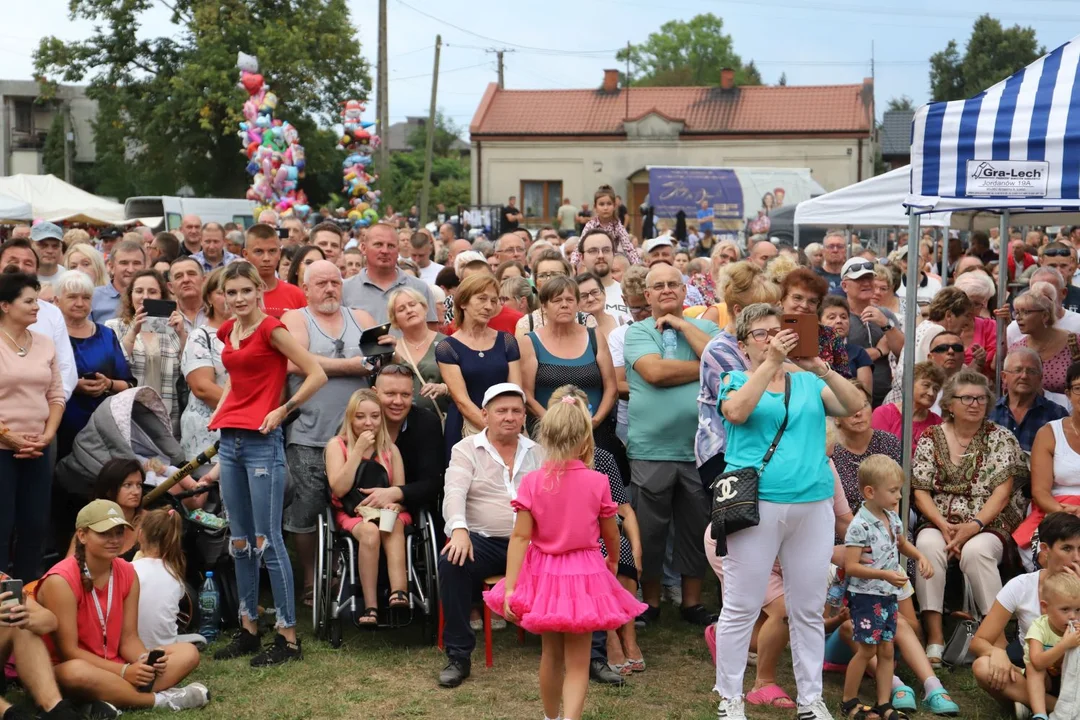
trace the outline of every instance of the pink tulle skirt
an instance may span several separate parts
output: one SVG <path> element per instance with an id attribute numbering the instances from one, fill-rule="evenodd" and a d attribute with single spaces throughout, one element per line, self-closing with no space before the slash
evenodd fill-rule
<path id="1" fill-rule="evenodd" d="M 599 549 L 579 550 L 557 555 L 546 554 L 531 544 L 527 551 L 509 606 L 520 620 L 520 626 L 531 633 L 558 632 L 578 633 L 616 629 L 641 614 L 647 607 L 620 585 L 616 577 L 608 569 Z M 483 593 L 484 601 L 493 612 L 502 615 L 504 608 L 505 580 L 500 580 L 491 590 Z"/>

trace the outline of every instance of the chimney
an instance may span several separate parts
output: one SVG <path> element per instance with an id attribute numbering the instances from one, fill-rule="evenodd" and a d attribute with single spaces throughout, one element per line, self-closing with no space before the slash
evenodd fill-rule
<path id="1" fill-rule="evenodd" d="M 735 70 L 731 68 L 721 68 L 721 89 L 726 90 L 730 90 L 734 89 L 735 83 Z"/>
<path id="2" fill-rule="evenodd" d="M 604 75 L 602 89 L 605 93 L 616 93 L 618 90 L 618 75 L 619 71 L 616 69 L 604 69 Z"/>

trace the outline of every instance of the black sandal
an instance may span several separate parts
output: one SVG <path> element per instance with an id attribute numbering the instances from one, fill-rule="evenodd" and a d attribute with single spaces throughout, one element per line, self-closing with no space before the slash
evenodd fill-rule
<path id="1" fill-rule="evenodd" d="M 390 592 L 388 606 L 394 609 L 409 607 L 409 601 L 407 593 L 401 590 Z"/>
<path id="2" fill-rule="evenodd" d="M 365 609 L 361 615 L 357 618 L 356 623 L 358 626 L 365 627 L 372 627 L 378 625 L 378 609 L 375 607 L 370 607 Z"/>
<path id="3" fill-rule="evenodd" d="M 872 708 L 872 712 L 878 715 L 881 720 L 909 720 L 908 715 L 902 711 L 895 709 L 892 705 L 890 701 L 876 706 Z"/>
<path id="4" fill-rule="evenodd" d="M 848 720 L 866 720 L 875 709 L 870 706 L 863 703 L 858 697 L 840 703 L 840 709 L 841 715 Z"/>

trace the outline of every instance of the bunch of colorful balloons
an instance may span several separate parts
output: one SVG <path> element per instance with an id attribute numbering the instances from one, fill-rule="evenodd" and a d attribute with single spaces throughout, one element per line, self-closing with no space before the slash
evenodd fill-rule
<path id="1" fill-rule="evenodd" d="M 345 149 L 348 153 L 343 163 L 343 193 L 349 200 L 348 218 L 356 227 L 366 227 L 379 221 L 379 214 L 377 210 L 380 194 L 380 190 L 373 190 L 371 186 L 378 178 L 367 173 L 367 168 L 372 164 L 372 149 L 378 147 L 380 139 L 367 131 L 374 123 L 361 121 L 361 117 L 365 107 L 360 101 L 353 99 L 347 101 L 341 114 L 342 118 L 343 130 L 338 149 Z"/>
<path id="2" fill-rule="evenodd" d="M 239 51 L 237 61 L 240 72 L 240 85 L 249 95 L 243 107 L 244 121 L 240 123 L 239 133 L 248 161 L 246 170 L 253 179 L 245 197 L 263 207 L 275 210 L 283 217 L 296 217 L 303 219 L 311 212 L 305 193 L 297 187 L 298 180 L 304 177 L 305 157 L 296 128 L 286 121 L 273 118 L 278 101 L 277 96 L 269 90 L 258 70 L 258 59 Z"/>

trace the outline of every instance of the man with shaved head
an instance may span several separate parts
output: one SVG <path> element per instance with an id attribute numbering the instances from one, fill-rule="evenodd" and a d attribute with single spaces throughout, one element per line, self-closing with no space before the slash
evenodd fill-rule
<path id="1" fill-rule="evenodd" d="M 286 457 L 294 498 L 283 514 L 284 529 L 296 535 L 297 551 L 304 569 L 304 587 L 306 596 L 313 588 L 317 517 L 326 509 L 328 483 L 322 454 L 326 443 L 337 434 L 349 399 L 355 390 L 369 386 L 370 369 L 359 348 L 362 331 L 377 324 L 367 311 L 342 307 L 342 274 L 334 263 L 320 259 L 306 268 L 302 287 L 308 307 L 286 312 L 282 317 L 282 322 L 300 345 L 312 353 L 328 376 L 328 381 L 313 397 L 299 408 L 300 417 L 286 428 Z M 288 392 L 293 395 L 306 377 L 298 366 L 289 363 Z M 393 339 L 385 335 L 384 342 L 393 343 Z"/>
<path id="2" fill-rule="evenodd" d="M 762 240 L 753 244 L 750 251 L 748 259 L 753 262 L 761 268 L 764 269 L 770 260 L 778 254 L 778 250 L 773 243 L 767 240 Z"/>
<path id="3" fill-rule="evenodd" d="M 469 240 L 461 239 L 457 239 L 450 242 L 447 247 L 449 252 L 448 258 L 446 266 L 451 267 L 455 265 L 455 258 L 462 252 L 470 250 L 472 246 Z"/>
<path id="4" fill-rule="evenodd" d="M 697 404 L 701 353 L 719 329 L 713 322 L 682 317 L 686 288 L 681 273 L 669 263 L 654 263 L 646 277 L 645 300 L 653 315 L 629 326 L 625 338 L 624 358 L 629 388 L 628 427 L 628 455 L 631 467 L 631 481 L 644 553 L 641 572 L 643 599 L 650 606 L 639 619 L 648 624 L 654 623 L 660 615 L 661 585 L 669 527 L 674 522 L 675 539 L 670 568 L 677 575 L 682 575 L 682 605 L 680 613 L 684 621 L 704 626 L 717 618 L 702 605 L 702 584 L 708 566 L 701 541 L 708 521 L 709 500 L 695 464 L 694 441 L 698 425 Z"/>
<path id="5" fill-rule="evenodd" d="M 202 248 L 202 223 L 200 218 L 196 215 L 191 214 L 183 216 L 180 229 L 183 236 L 183 241 L 181 247 L 181 255 L 185 256 L 194 255 L 200 252 Z"/>

